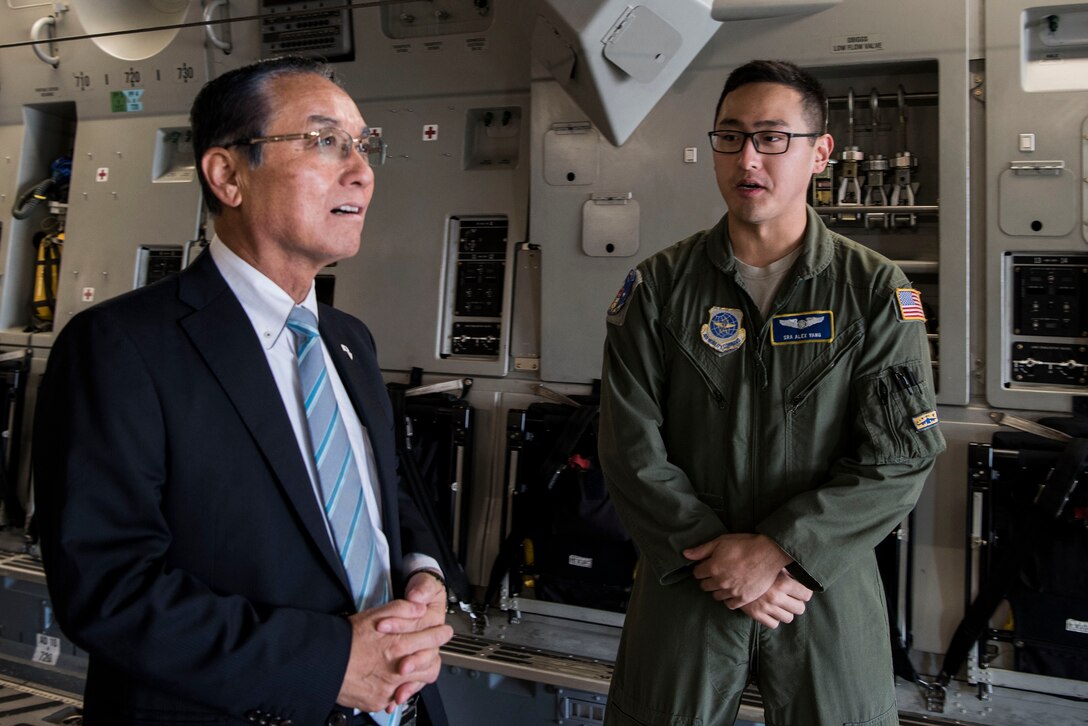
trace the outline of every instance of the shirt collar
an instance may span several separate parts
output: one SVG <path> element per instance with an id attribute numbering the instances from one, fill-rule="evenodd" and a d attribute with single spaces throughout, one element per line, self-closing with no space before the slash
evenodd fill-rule
<path id="1" fill-rule="evenodd" d="M 829 231 L 819 215 L 811 206 L 807 206 L 807 223 L 804 240 L 801 246 L 802 251 L 796 268 L 798 277 L 809 278 L 821 273 L 830 263 L 833 255 L 834 247 L 832 240 L 833 233 Z M 727 213 L 707 233 L 707 253 L 712 263 L 724 272 L 733 273 L 737 267 L 728 234 Z"/>
<path id="2" fill-rule="evenodd" d="M 246 312 L 263 347 L 267 350 L 275 345 L 286 326 L 287 319 L 295 305 L 293 299 L 274 282 L 235 253 L 216 235 L 209 245 L 208 251 L 220 272 Z M 317 317 L 318 313 L 314 286 L 312 283 L 306 297 L 301 304 Z"/>

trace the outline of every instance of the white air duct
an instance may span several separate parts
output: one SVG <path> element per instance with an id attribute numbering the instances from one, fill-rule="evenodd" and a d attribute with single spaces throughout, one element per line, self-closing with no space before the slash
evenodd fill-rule
<path id="1" fill-rule="evenodd" d="M 189 6 L 189 0 L 71 0 L 86 33 L 91 34 L 130 30 L 182 23 Z M 142 60 L 156 55 L 168 46 L 178 33 L 178 29 L 166 30 L 93 38 L 93 42 L 103 51 L 116 58 L 126 60 Z"/>
<path id="2" fill-rule="evenodd" d="M 824 10 L 841 3 L 842 0 L 813 0 L 809 1 L 787 0 L 713 0 L 712 17 L 719 21 L 730 21 L 760 19 L 785 16 L 810 14 Z"/>
<path id="3" fill-rule="evenodd" d="M 532 41 L 533 54 L 563 86 L 603 135 L 616 145 L 623 144 L 720 27 L 709 15 L 712 0 L 642 0 L 640 5 L 631 0 L 540 0 Z"/>

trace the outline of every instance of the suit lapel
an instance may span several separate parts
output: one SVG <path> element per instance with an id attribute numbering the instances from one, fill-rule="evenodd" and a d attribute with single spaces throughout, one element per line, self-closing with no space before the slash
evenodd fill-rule
<path id="1" fill-rule="evenodd" d="M 291 425 L 265 355 L 253 331 L 251 322 L 218 271 L 209 255 L 204 253 L 179 278 L 179 297 L 196 310 L 179 322 L 222 386 L 279 482 L 317 548 L 349 594 L 351 590 L 342 563 L 331 542 Z"/>

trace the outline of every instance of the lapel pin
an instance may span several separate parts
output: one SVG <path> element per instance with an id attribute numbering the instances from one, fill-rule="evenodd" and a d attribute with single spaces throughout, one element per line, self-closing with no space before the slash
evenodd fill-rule
<path id="1" fill-rule="evenodd" d="M 341 349 L 348 355 L 349 359 L 353 360 L 354 358 L 353 354 L 345 344 L 341 344 Z"/>

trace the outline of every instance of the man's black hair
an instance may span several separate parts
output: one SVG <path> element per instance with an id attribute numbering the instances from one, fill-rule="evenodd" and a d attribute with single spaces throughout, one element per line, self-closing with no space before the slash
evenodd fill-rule
<path id="1" fill-rule="evenodd" d="M 806 132 L 825 133 L 827 128 L 826 94 L 821 84 L 810 74 L 791 62 L 770 60 L 755 60 L 735 69 L 727 78 L 715 111 L 714 123 L 716 123 L 726 96 L 731 92 L 742 86 L 754 83 L 778 83 L 789 87 L 801 93 L 804 117 L 811 127 Z"/>
<path id="2" fill-rule="evenodd" d="M 295 56 L 285 56 L 264 60 L 229 71 L 205 84 L 195 98 L 190 113 L 193 147 L 198 176 L 207 208 L 214 216 L 222 213 L 222 205 L 211 189 L 204 175 L 201 164 L 202 157 L 209 148 L 264 135 L 264 130 L 272 110 L 266 92 L 268 82 L 272 79 L 289 75 L 312 74 L 335 81 L 332 67 L 322 61 Z M 240 146 L 251 166 L 258 166 L 261 161 L 261 145 Z"/>

